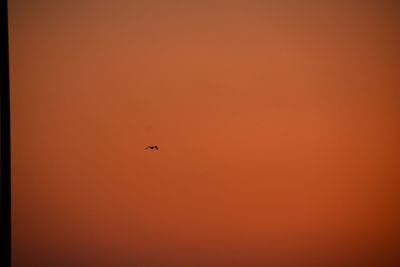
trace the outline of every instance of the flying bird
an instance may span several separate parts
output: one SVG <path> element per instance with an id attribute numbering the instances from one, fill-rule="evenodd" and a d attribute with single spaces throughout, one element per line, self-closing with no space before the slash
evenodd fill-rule
<path id="1" fill-rule="evenodd" d="M 148 146 L 144 149 L 146 150 L 147 149 L 153 149 L 151 150 L 155 149 L 158 150 L 158 146 Z"/>

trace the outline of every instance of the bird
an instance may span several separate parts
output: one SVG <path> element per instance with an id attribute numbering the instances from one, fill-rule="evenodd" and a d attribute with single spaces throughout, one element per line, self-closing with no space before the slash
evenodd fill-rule
<path id="1" fill-rule="evenodd" d="M 153 149 L 151 150 L 155 149 L 158 150 L 158 146 L 154 145 L 156 146 L 148 146 L 144 149 L 146 150 L 147 149 Z"/>

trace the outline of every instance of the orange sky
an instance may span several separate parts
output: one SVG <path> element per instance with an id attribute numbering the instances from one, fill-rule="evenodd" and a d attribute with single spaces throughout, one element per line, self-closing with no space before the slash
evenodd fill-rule
<path id="1" fill-rule="evenodd" d="M 396 211 L 399 203 L 400 93 L 399 60 L 400 34 L 399 5 L 388 1 L 129 1 L 9 0 L 11 90 L 13 253 L 14 266 L 72 267 L 99 266 L 193 267 L 198 266 L 260 267 L 271 266 L 355 266 L 365 263 L 380 267 L 383 261 L 390 261 L 399 232 L 400 215 Z M 159 145 L 160 151 L 142 150 L 146 145 Z"/>

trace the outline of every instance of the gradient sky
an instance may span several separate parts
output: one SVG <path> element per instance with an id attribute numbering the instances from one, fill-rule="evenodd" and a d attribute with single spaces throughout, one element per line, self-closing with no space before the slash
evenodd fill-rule
<path id="1" fill-rule="evenodd" d="M 87 0 L 83 1 L 49 0 L 9 0 L 11 96 L 13 261 L 15 267 L 130 266 L 160 267 L 231 266 L 239 267 L 292 266 L 359 266 L 366 263 L 376 266 L 395 261 L 393 257 L 399 237 L 400 216 L 398 212 L 400 165 L 400 67 L 400 6 L 393 1 L 170 1 Z M 161 147 L 159 151 L 142 150 L 145 146 L 155 144 Z"/>

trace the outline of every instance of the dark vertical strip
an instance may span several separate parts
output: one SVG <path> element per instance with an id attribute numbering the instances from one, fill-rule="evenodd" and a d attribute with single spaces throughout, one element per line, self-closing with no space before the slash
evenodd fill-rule
<path id="1" fill-rule="evenodd" d="M 1 189 L 1 250 L 0 265 L 6 267 L 11 265 L 11 181 L 10 146 L 10 99 L 9 76 L 9 58 L 8 35 L 8 15 L 7 0 L 0 0 L 0 50 L 0 64 L 1 68 L 0 73 L 0 94 L 1 126 Z"/>

